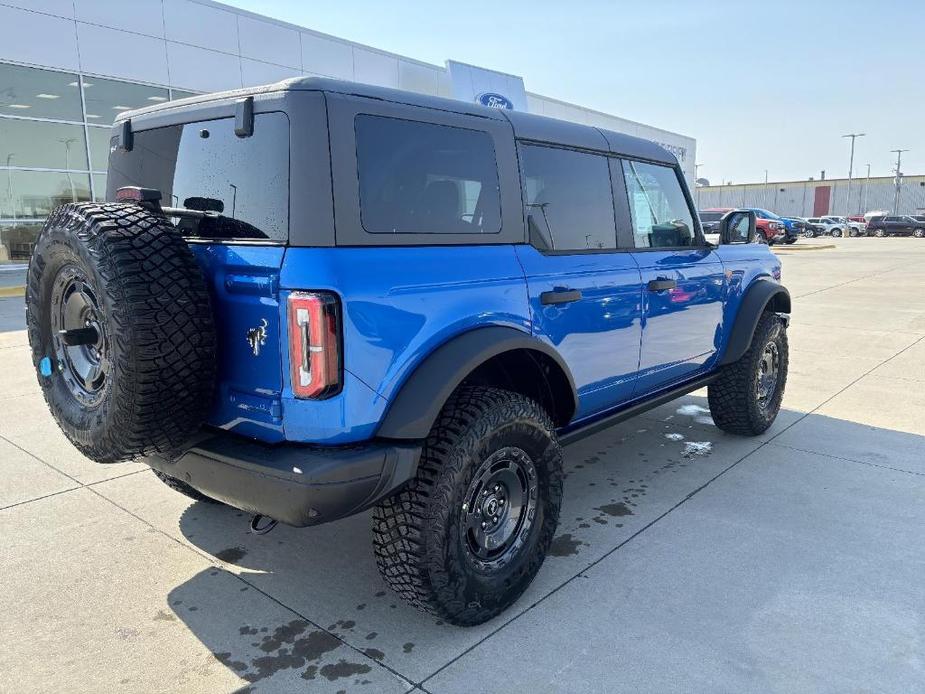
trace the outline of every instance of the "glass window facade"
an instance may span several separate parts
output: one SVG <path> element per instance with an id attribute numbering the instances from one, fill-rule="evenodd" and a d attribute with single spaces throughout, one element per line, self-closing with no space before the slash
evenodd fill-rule
<path id="1" fill-rule="evenodd" d="M 120 112 L 161 103 L 169 100 L 169 93 L 167 89 L 99 78 L 83 77 L 83 88 L 87 122 L 99 124 L 111 124 Z"/>
<path id="2" fill-rule="evenodd" d="M 105 199 L 111 123 L 121 111 L 195 95 L 190 92 L 66 72 L 28 67 L 0 62 L 0 262 L 26 262 L 45 217 L 58 205 L 66 202 Z"/>

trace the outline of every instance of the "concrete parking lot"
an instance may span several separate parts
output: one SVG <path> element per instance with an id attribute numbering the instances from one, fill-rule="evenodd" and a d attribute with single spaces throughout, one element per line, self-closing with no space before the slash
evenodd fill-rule
<path id="1" fill-rule="evenodd" d="M 264 537 L 250 534 L 245 515 L 227 507 L 191 502 L 160 483 L 143 464 L 97 465 L 81 457 L 60 434 L 41 400 L 28 353 L 21 298 L 0 299 L 0 360 L 6 385 L 0 399 L 0 691 L 177 692 L 270 691 L 448 692 L 914 692 L 925 686 L 925 240 L 899 238 L 801 241 L 799 246 L 835 245 L 823 250 L 782 249 L 784 280 L 794 297 L 790 368 L 783 410 L 773 429 L 755 440 L 724 435 L 711 422 L 702 391 L 566 448 L 567 474 L 561 526 L 550 556 L 533 585 L 510 611 L 480 628 L 453 628 L 407 607 L 381 583 L 375 570 L 367 514 L 313 529 L 279 528 Z"/>

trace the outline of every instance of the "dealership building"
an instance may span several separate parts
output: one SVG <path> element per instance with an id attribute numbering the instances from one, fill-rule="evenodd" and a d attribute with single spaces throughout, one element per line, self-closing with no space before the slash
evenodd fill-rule
<path id="1" fill-rule="evenodd" d="M 689 181 L 694 179 L 695 141 L 688 137 L 527 91 L 521 77 L 449 60 L 441 67 L 206 0 L 7 0 L 0 0 L 0 261 L 26 260 L 43 219 L 56 205 L 73 200 L 100 199 L 105 193 L 110 125 L 118 112 L 201 93 L 265 84 L 296 76 L 323 76 L 484 103 L 601 127 L 653 140 L 676 154 Z"/>

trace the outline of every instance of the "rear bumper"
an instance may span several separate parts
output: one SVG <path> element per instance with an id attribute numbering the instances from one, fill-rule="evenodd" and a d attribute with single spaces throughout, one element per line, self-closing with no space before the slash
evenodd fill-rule
<path id="1" fill-rule="evenodd" d="M 330 447 L 293 444 L 265 445 L 228 433 L 203 431 L 179 457 L 149 456 L 144 462 L 163 473 L 183 481 L 206 495 L 250 513 L 261 514 L 293 526 L 315 525 L 354 514 L 367 508 L 386 496 L 414 475 L 421 450 L 420 443 L 372 441 L 366 444 L 343 447 Z"/>

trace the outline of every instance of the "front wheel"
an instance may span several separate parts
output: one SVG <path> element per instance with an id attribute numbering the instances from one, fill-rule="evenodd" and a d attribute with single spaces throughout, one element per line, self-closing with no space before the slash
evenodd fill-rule
<path id="1" fill-rule="evenodd" d="M 522 594 L 540 569 L 557 527 L 562 491 L 562 455 L 549 414 L 534 401 L 517 393 L 489 387 L 461 387 L 446 403 L 425 444 L 416 476 L 398 492 L 382 502 L 373 510 L 373 537 L 377 565 L 385 582 L 407 602 L 452 624 L 464 626 L 480 624 L 500 614 Z"/>
<path id="2" fill-rule="evenodd" d="M 717 426 L 727 432 L 740 435 L 758 435 L 767 430 L 773 423 L 780 409 L 785 387 L 788 369 L 789 351 L 785 323 L 776 313 L 764 312 L 758 322 L 750 347 L 740 359 L 723 367 L 719 377 L 708 386 L 708 401 L 712 417 Z"/>
<path id="3" fill-rule="evenodd" d="M 812 238 L 816 235 L 815 234 L 814 230 L 810 229 L 806 229 L 804 232 L 804 236 L 807 238 Z"/>
<path id="4" fill-rule="evenodd" d="M 874 232 L 874 236 L 878 238 L 882 238 L 885 237 L 885 230 L 877 228 Z"/>

